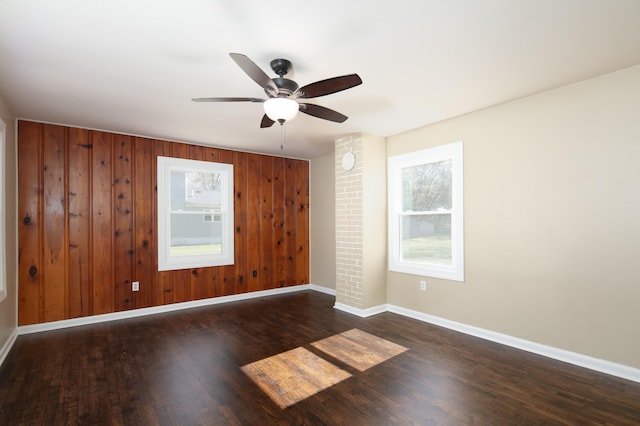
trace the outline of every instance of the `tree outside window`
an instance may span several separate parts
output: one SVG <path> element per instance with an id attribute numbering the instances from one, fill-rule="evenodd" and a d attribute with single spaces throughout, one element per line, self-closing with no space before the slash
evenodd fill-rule
<path id="1" fill-rule="evenodd" d="M 389 270 L 452 279 L 463 281 L 462 194 L 462 142 L 392 157 L 389 160 Z"/>

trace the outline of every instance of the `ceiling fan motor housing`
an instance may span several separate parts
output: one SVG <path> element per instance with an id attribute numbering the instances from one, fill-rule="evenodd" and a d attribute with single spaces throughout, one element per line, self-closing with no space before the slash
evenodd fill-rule
<path id="1" fill-rule="evenodd" d="M 289 60 L 278 58 L 280 59 L 275 59 L 270 62 L 271 69 L 280 77 L 271 79 L 278 88 L 278 97 L 287 97 L 294 93 L 298 89 L 298 85 L 292 80 L 283 77 L 288 74 L 292 68 L 292 64 Z"/>
<path id="2" fill-rule="evenodd" d="M 294 93 L 298 88 L 298 84 L 292 80 L 282 77 L 274 78 L 272 80 L 278 88 L 278 96 L 285 96 L 287 97 Z"/>

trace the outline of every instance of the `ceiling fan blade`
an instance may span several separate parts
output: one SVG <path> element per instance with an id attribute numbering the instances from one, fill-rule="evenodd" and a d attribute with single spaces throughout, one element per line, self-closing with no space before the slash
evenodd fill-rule
<path id="1" fill-rule="evenodd" d="M 207 97 L 203 98 L 192 98 L 192 101 L 197 102 L 264 102 L 264 100 L 259 98 L 239 97 Z"/>
<path id="2" fill-rule="evenodd" d="M 349 75 L 341 76 L 319 81 L 302 87 L 296 92 L 295 97 L 302 98 L 313 98 L 338 92 L 361 84 L 362 82 L 361 78 L 356 74 L 351 74 Z"/>
<path id="3" fill-rule="evenodd" d="M 231 57 L 245 73 L 265 90 L 269 96 L 276 96 L 278 92 L 278 88 L 268 75 L 250 59 L 246 55 L 237 53 L 229 53 Z"/>
<path id="4" fill-rule="evenodd" d="M 338 112 L 322 106 L 313 104 L 299 104 L 300 106 L 299 110 L 302 112 L 315 117 L 323 119 L 340 123 L 347 121 L 348 117 Z"/>
<path id="5" fill-rule="evenodd" d="M 261 122 L 260 127 L 263 128 L 267 128 L 272 126 L 275 122 L 272 120 L 265 114 L 262 119 Z"/>

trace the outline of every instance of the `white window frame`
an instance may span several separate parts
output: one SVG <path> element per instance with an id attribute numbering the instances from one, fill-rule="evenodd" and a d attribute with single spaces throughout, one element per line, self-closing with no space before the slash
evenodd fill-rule
<path id="1" fill-rule="evenodd" d="M 6 125 L 2 119 L 0 119 L 0 253 L 2 253 L 0 256 L 0 303 L 7 297 L 6 255 L 6 230 L 5 213 L 7 206 L 6 202 L 5 179 L 5 157 L 6 135 Z"/>
<path id="2" fill-rule="evenodd" d="M 388 158 L 388 254 L 389 270 L 416 275 L 460 281 L 464 281 L 464 237 L 463 228 L 464 224 L 463 205 L 463 141 L 394 156 Z M 452 260 L 451 265 L 430 264 L 405 261 L 401 257 L 401 219 L 406 213 L 402 211 L 402 169 L 448 160 L 452 160 L 452 191 L 451 226 Z"/>
<path id="3" fill-rule="evenodd" d="M 234 173 L 232 164 L 212 162 L 157 156 L 158 223 L 158 271 L 229 265 L 234 264 Z M 222 252 L 218 254 L 180 256 L 170 255 L 171 230 L 170 212 L 171 188 L 171 172 L 177 170 L 182 171 L 212 173 L 220 174 L 222 187 L 221 211 L 215 213 L 220 215 L 222 223 Z"/>

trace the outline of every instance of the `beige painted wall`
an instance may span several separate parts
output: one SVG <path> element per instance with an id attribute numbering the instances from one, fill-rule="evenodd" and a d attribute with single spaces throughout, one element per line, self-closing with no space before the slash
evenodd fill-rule
<path id="1" fill-rule="evenodd" d="M 310 160 L 310 283 L 335 290 L 336 269 L 335 254 L 335 167 L 334 154 Z"/>
<path id="2" fill-rule="evenodd" d="M 392 137 L 387 139 L 387 155 L 393 155 L 457 141 L 464 140 L 465 206 L 465 283 L 429 279 L 427 292 L 418 291 L 419 277 L 397 273 L 388 273 L 388 303 L 485 329 L 630 366 L 640 367 L 640 67 L 632 68 L 473 113 Z"/>
<path id="3" fill-rule="evenodd" d="M 386 273 L 387 267 L 386 254 L 387 250 L 386 223 L 386 144 L 385 138 L 366 134 L 362 134 L 362 163 L 363 161 L 362 178 L 363 194 L 362 198 L 363 226 L 363 278 L 364 308 L 370 308 L 386 304 Z"/>
<path id="4" fill-rule="evenodd" d="M 16 186 L 17 182 L 16 155 L 15 118 L 1 98 L 0 99 L 0 117 L 6 125 L 5 169 L 5 199 L 3 204 L 5 209 L 5 223 L 0 225 L 5 227 L 6 243 L 6 251 L 0 255 L 5 256 L 7 287 L 7 297 L 0 304 L 0 350 L 5 345 L 17 327 L 17 266 L 16 252 L 17 242 L 16 207 Z"/>

